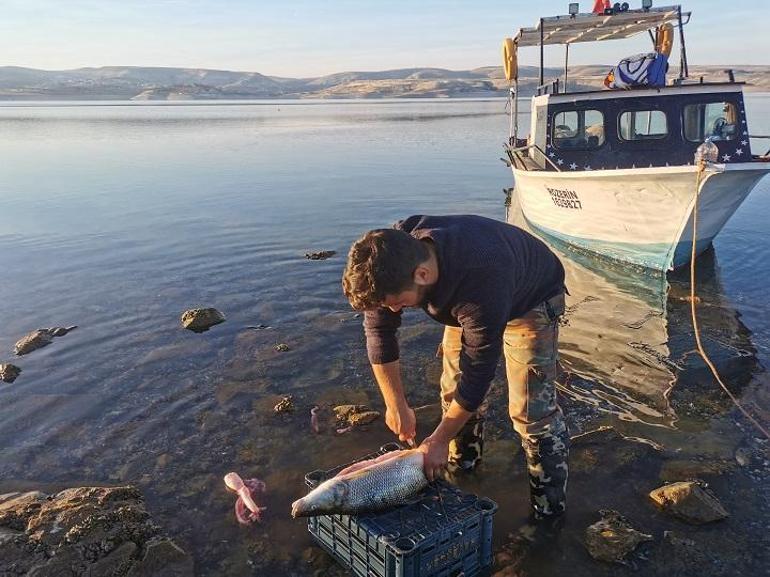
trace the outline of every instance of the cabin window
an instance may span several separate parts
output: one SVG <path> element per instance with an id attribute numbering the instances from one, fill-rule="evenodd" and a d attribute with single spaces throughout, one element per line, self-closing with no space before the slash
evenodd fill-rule
<path id="1" fill-rule="evenodd" d="M 554 147 L 558 149 L 587 150 L 596 149 L 604 143 L 604 116 L 599 110 L 573 110 L 557 113 L 553 116 L 552 129 L 552 142 Z"/>
<path id="2" fill-rule="evenodd" d="M 736 138 L 737 132 L 737 109 L 734 104 L 727 102 L 711 102 L 686 105 L 683 111 L 683 122 L 685 138 L 690 141 L 697 142 L 702 142 L 709 137 L 713 140 L 732 140 Z"/>
<path id="3" fill-rule="evenodd" d="M 657 110 L 645 110 L 643 111 L 626 111 L 621 114 L 619 120 L 619 133 L 621 138 L 628 141 L 649 140 L 666 138 L 668 134 L 667 119 L 664 112 Z"/>

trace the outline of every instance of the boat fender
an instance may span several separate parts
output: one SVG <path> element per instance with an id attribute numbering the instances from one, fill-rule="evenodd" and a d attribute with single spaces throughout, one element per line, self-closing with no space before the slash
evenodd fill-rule
<path id="1" fill-rule="evenodd" d="M 663 54 L 667 57 L 670 56 L 674 38 L 674 29 L 673 24 L 667 23 L 662 25 L 658 29 L 657 40 L 655 48 L 657 53 Z"/>
<path id="2" fill-rule="evenodd" d="M 510 81 L 518 79 L 517 51 L 515 42 L 510 38 L 504 38 L 502 49 L 504 71 L 506 80 Z"/>

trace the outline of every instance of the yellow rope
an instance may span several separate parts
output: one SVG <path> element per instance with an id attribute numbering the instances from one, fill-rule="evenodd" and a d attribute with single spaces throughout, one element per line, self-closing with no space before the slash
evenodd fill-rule
<path id="1" fill-rule="evenodd" d="M 696 265 L 696 250 L 698 206 L 700 187 L 704 170 L 706 166 L 706 162 L 701 160 L 698 164 L 696 180 L 695 199 L 693 211 L 692 242 L 690 270 L 690 280 L 691 286 L 690 299 L 692 323 L 698 351 L 701 356 L 722 388 L 733 402 L 744 415 L 751 422 L 763 433 L 766 438 L 770 439 L 770 433 L 753 417 L 746 411 L 733 394 L 729 390 L 720 377 L 716 368 L 707 355 L 702 345 L 699 330 L 696 313 L 696 281 L 695 277 Z"/>

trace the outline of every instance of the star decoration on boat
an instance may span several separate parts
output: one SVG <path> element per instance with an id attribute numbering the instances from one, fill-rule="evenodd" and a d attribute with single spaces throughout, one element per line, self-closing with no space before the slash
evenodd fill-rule
<path id="1" fill-rule="evenodd" d="M 554 152 L 553 151 L 548 154 L 548 155 L 550 158 L 554 158 L 556 156 Z"/>
<path id="2" fill-rule="evenodd" d="M 570 164 L 570 169 L 572 170 L 576 170 L 577 168 L 577 164 L 573 162 L 573 163 Z"/>
<path id="3" fill-rule="evenodd" d="M 560 166 L 564 164 L 564 163 L 563 159 L 557 159 L 557 164 Z"/>
<path id="4" fill-rule="evenodd" d="M 745 140 L 741 140 L 741 145 L 746 146 L 748 143 L 749 142 Z"/>
<path id="5" fill-rule="evenodd" d="M 591 166 L 590 165 L 586 165 L 584 168 L 584 170 L 589 171 L 593 170 Z"/>
<path id="6" fill-rule="evenodd" d="M 739 156 L 743 154 L 743 150 L 739 148 L 735 150 L 735 154 Z"/>
<path id="7" fill-rule="evenodd" d="M 731 155 L 725 154 L 722 157 L 725 162 L 729 161 L 731 159 Z"/>

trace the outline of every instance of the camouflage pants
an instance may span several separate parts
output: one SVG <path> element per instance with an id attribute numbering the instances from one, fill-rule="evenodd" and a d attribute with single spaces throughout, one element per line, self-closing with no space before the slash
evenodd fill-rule
<path id="1" fill-rule="evenodd" d="M 555 384 L 558 364 L 558 317 L 564 313 L 564 294 L 538 305 L 521 317 L 509 322 L 504 333 L 503 344 L 508 385 L 508 411 L 515 430 L 520 434 L 528 469 L 532 506 L 537 517 L 559 514 L 565 510 L 568 467 L 569 437 L 561 410 L 557 403 Z M 449 469 L 473 469 L 482 458 L 484 439 L 484 417 L 487 407 L 486 400 L 473 415 L 449 446 Z M 448 409 L 461 376 L 459 364 L 462 345 L 462 328 L 446 326 L 442 340 L 443 368 L 441 379 L 441 401 L 444 412 Z"/>

